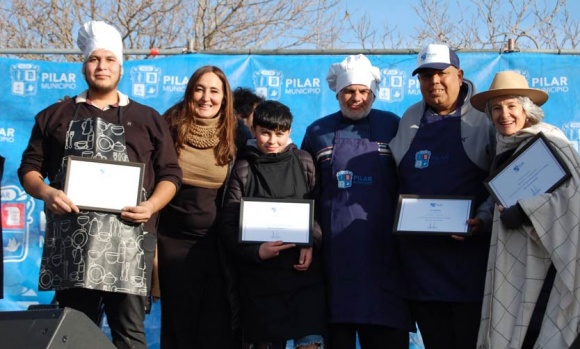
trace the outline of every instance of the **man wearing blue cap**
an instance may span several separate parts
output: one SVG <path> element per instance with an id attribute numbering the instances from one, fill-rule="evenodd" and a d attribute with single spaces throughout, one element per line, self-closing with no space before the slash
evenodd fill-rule
<path id="1" fill-rule="evenodd" d="M 418 75 L 423 100 L 409 107 L 402 117 L 397 134 L 389 144 L 399 170 L 401 194 L 457 196 L 473 196 L 478 209 L 474 217 L 468 220 L 473 236 L 465 238 L 454 236 L 400 236 L 399 245 L 405 271 L 409 284 L 409 296 L 412 310 L 427 349 L 440 348 L 475 349 L 482 303 L 490 235 L 491 211 L 486 201 L 488 194 L 482 182 L 488 176 L 495 142 L 495 130 L 486 115 L 473 108 L 470 103 L 470 97 L 476 92 L 473 83 L 463 78 L 458 56 L 447 45 L 431 44 L 422 49 L 417 58 L 417 66 L 412 75 Z"/>

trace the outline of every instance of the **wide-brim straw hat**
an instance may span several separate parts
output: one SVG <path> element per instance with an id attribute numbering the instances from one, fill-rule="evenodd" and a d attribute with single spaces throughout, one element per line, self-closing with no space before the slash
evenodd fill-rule
<path id="1" fill-rule="evenodd" d="M 531 99 L 532 102 L 539 106 L 543 105 L 548 99 L 548 94 L 544 91 L 539 89 L 529 88 L 526 78 L 522 75 L 513 71 L 503 71 L 496 74 L 490 86 L 488 91 L 483 92 L 473 95 L 470 100 L 473 107 L 478 110 L 484 112 L 487 102 L 494 97 L 509 95 L 520 96 L 525 96 Z"/>

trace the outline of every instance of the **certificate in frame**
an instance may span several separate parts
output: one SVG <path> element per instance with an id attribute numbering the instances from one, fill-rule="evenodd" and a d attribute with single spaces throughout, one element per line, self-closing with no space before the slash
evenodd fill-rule
<path id="1" fill-rule="evenodd" d="M 515 204 L 517 200 L 536 196 L 545 193 L 551 192 L 571 176 L 570 172 L 560 157 L 553 149 L 545 135 L 541 132 L 535 136 L 523 147 L 515 153 L 501 166 L 484 181 L 484 185 L 493 197 L 495 202 L 505 207 L 509 207 Z"/>
<path id="2" fill-rule="evenodd" d="M 271 241 L 282 241 L 285 243 L 292 243 L 302 246 L 308 246 L 312 245 L 312 234 L 314 218 L 314 200 L 286 199 L 242 198 L 240 205 L 239 238 L 239 243 L 259 243 Z"/>
<path id="3" fill-rule="evenodd" d="M 124 206 L 136 206 L 140 203 L 145 163 L 123 162 L 75 156 L 68 156 L 67 161 L 67 168 L 64 186 L 64 192 L 79 209 L 86 210 L 119 213 Z"/>
<path id="4" fill-rule="evenodd" d="M 470 196 L 449 196 L 427 195 L 411 195 L 401 194 L 399 198 L 395 219 L 393 233 L 400 235 L 419 235 L 442 236 L 454 235 L 465 236 L 471 236 L 471 231 L 466 221 L 474 214 L 474 197 Z"/>

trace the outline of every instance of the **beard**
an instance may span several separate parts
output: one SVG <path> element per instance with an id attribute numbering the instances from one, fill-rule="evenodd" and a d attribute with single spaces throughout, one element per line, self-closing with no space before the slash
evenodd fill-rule
<path id="1" fill-rule="evenodd" d="M 117 86 L 118 86 L 120 80 L 120 76 L 114 81 L 105 82 L 99 81 L 91 81 L 87 80 L 87 83 L 89 87 L 89 91 L 90 90 L 100 94 L 106 94 L 117 90 Z"/>
<path id="2" fill-rule="evenodd" d="M 101 80 L 97 80 L 93 77 L 88 77 L 86 69 L 86 64 L 83 68 L 83 74 L 86 82 L 90 90 L 96 93 L 102 94 L 106 94 L 117 90 L 117 88 L 123 74 L 123 67 L 121 66 L 118 74 L 116 77 L 112 76 L 109 80 L 105 81 Z M 117 74 L 115 73 L 111 73 L 112 75 Z"/>
<path id="3" fill-rule="evenodd" d="M 368 116 L 372 108 L 372 103 L 367 107 L 363 109 L 353 110 L 351 109 L 345 104 L 340 103 L 340 109 L 341 111 L 343 116 L 349 119 L 354 120 L 360 120 Z"/>

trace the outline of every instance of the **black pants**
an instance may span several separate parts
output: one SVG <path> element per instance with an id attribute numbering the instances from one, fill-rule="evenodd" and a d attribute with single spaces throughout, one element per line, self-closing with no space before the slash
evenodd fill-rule
<path id="1" fill-rule="evenodd" d="M 99 324 L 101 312 L 101 307 L 104 307 L 104 311 L 107 317 L 108 324 L 111 330 L 112 339 L 115 346 L 120 349 L 131 348 L 138 349 L 147 348 L 144 321 L 147 298 L 142 296 L 120 293 L 100 291 L 80 288 L 76 288 L 56 291 L 56 297 L 60 307 L 69 307 L 82 312 L 90 318 L 94 323 Z"/>
<path id="2" fill-rule="evenodd" d="M 211 235 L 196 241 L 159 235 L 158 240 L 158 251 L 161 300 L 161 349 L 208 349 L 219 348 L 228 349 L 234 346 L 230 306 L 227 296 L 227 287 L 224 274 L 218 257 L 217 242 Z M 237 346 L 242 346 L 240 341 Z"/>
<path id="3" fill-rule="evenodd" d="M 397 329 L 385 326 L 353 324 L 330 324 L 329 328 L 326 348 L 331 349 L 352 349 L 356 348 L 356 340 L 357 332 L 361 349 L 409 349 L 409 332 L 405 330 Z"/>
<path id="4" fill-rule="evenodd" d="M 411 302 L 411 308 L 421 334 L 426 349 L 467 349 L 476 348 L 478 333 L 480 322 L 482 303 L 478 302 L 455 303 L 437 302 Z"/>

